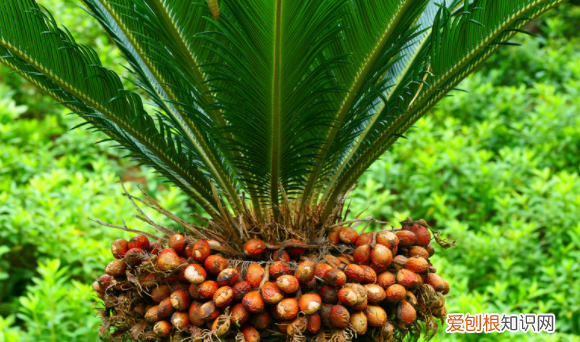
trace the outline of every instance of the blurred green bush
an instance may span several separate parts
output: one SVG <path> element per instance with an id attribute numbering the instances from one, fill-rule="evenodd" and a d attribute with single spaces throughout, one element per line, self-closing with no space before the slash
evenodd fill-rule
<path id="1" fill-rule="evenodd" d="M 439 271 L 452 285 L 449 312 L 555 313 L 557 317 L 557 334 L 479 334 L 451 335 L 440 332 L 434 341 L 580 341 L 580 114 L 580 39 L 578 35 L 580 7 L 565 5 L 529 27 L 542 38 L 520 37 L 521 47 L 504 49 L 461 86 L 469 93 L 454 93 L 417 124 L 404 140 L 380 160 L 365 175 L 351 197 L 353 212 L 362 211 L 395 223 L 407 217 L 424 218 L 448 239 L 458 240 L 456 249 L 439 250 L 434 262 Z M 91 224 L 91 218 L 118 224 L 124 219 L 128 226 L 144 228 L 142 223 L 132 217 L 136 212 L 123 195 L 117 177 L 141 184 L 167 207 L 184 216 L 195 210 L 176 189 L 166 189 L 156 177 L 123 158 L 106 143 L 93 144 L 105 136 L 81 130 L 68 131 L 80 122 L 2 66 L 0 88 L 0 341 L 97 341 L 98 319 L 93 315 L 91 281 L 100 274 L 110 257 L 108 241 L 128 234 Z M 122 60 L 94 21 L 70 0 L 41 0 L 66 25 L 80 42 L 96 47 L 105 64 L 123 75 Z M 167 220 L 151 212 L 152 218 L 171 227 Z M 138 191 L 133 183 L 126 183 L 130 192 Z"/>

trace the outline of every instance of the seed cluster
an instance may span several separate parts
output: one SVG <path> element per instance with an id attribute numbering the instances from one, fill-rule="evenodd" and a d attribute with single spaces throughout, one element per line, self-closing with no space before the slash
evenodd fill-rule
<path id="1" fill-rule="evenodd" d="M 445 298 L 450 286 L 436 272 L 429 259 L 434 253 L 430 232 L 422 222 L 407 220 L 400 229 L 359 234 L 351 227 L 337 227 L 328 234 L 330 250 L 344 253 L 321 255 L 318 251 L 301 248 L 299 240 L 292 240 L 294 247 L 269 252 L 267 243 L 259 239 L 250 239 L 245 243 L 244 252 L 248 258 L 244 268 L 218 254 L 213 254 L 207 240 L 192 241 L 185 235 L 175 234 L 168 239 L 167 246 L 150 242 L 145 235 L 137 236 L 128 241 L 121 239 L 113 241 L 111 250 L 115 259 L 108 264 L 103 274 L 92 286 L 107 308 L 101 312 L 103 322 L 101 333 L 111 340 L 121 341 L 127 338 L 137 341 L 202 341 L 223 340 L 254 342 L 264 338 L 323 341 L 338 339 L 347 341 L 366 336 L 385 341 L 398 340 L 408 334 L 423 330 L 433 333 L 438 327 L 433 317 L 442 318 L 446 315 Z"/>

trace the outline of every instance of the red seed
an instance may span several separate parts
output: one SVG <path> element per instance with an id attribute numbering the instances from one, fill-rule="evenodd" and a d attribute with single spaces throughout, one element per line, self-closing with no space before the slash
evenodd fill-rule
<path id="1" fill-rule="evenodd" d="M 346 308 L 344 306 L 340 305 L 334 305 L 331 310 L 330 317 L 330 321 L 332 325 L 333 326 L 339 328 L 345 328 L 350 322 L 350 314 Z"/>
<path id="2" fill-rule="evenodd" d="M 188 255 L 188 257 L 192 257 L 195 261 L 201 262 L 205 261 L 211 254 L 211 250 L 209 244 L 206 240 L 198 240 L 192 245 L 191 250 L 191 255 Z"/>
<path id="3" fill-rule="evenodd" d="M 376 283 L 384 289 L 386 290 L 388 287 L 396 283 L 396 278 L 391 272 L 387 271 L 386 272 L 380 273 L 377 278 L 377 282 Z"/>
<path id="4" fill-rule="evenodd" d="M 266 248 L 266 244 L 263 240 L 257 239 L 250 239 L 245 243 L 244 248 L 244 252 L 246 255 L 255 257 L 261 255 L 259 254 L 263 253 Z"/>
<path id="5" fill-rule="evenodd" d="M 234 300 L 239 301 L 241 301 L 246 294 L 250 292 L 252 288 L 249 282 L 247 281 L 239 281 L 239 282 L 235 284 L 232 288 L 232 289 L 234 293 Z"/>
<path id="6" fill-rule="evenodd" d="M 399 239 L 396 234 L 391 231 L 385 230 L 378 232 L 377 235 L 376 242 L 379 244 L 383 245 L 392 250 L 399 245 Z"/>
<path id="7" fill-rule="evenodd" d="M 429 264 L 427 260 L 421 257 L 409 257 L 405 265 L 406 268 L 416 273 L 422 273 L 427 272 L 428 268 L 429 268 Z"/>
<path id="8" fill-rule="evenodd" d="M 279 289 L 283 292 L 287 294 L 295 293 L 298 289 L 300 285 L 296 277 L 295 277 L 291 275 L 283 275 L 279 277 L 278 277 L 276 281 L 276 284 Z"/>
<path id="9" fill-rule="evenodd" d="M 237 269 L 233 268 L 227 268 L 222 271 L 219 274 L 217 278 L 217 282 L 219 286 L 232 286 L 237 282 L 239 275 Z"/>
<path id="10" fill-rule="evenodd" d="M 111 247 L 111 251 L 113 255 L 116 259 L 119 259 L 123 258 L 128 251 L 129 250 L 127 241 L 123 239 L 117 239 L 112 242 Z"/>
<path id="11" fill-rule="evenodd" d="M 416 235 L 412 232 L 408 230 L 401 230 L 396 234 L 399 239 L 399 245 L 403 247 L 409 247 L 417 243 L 417 239 Z"/>
<path id="12" fill-rule="evenodd" d="M 321 328 L 321 318 L 319 314 L 312 314 L 307 316 L 306 330 L 311 334 L 315 334 L 319 332 Z"/>
<path id="13" fill-rule="evenodd" d="M 243 304 L 239 303 L 232 308 L 230 320 L 233 325 L 237 327 L 240 327 L 247 322 L 250 317 L 250 313 L 243 307 Z"/>
<path id="14" fill-rule="evenodd" d="M 155 334 L 160 337 L 167 337 L 171 334 L 172 330 L 172 326 L 169 322 L 165 321 L 160 321 L 155 324 L 155 325 L 153 329 Z"/>
<path id="15" fill-rule="evenodd" d="M 351 264 L 347 265 L 344 271 L 344 272 L 347 277 L 348 281 L 353 282 L 361 282 L 364 278 L 364 272 L 363 268 L 355 264 Z"/>
<path id="16" fill-rule="evenodd" d="M 371 257 L 371 249 L 370 245 L 363 245 L 356 248 L 353 254 L 353 258 L 355 263 L 362 265 L 366 265 L 370 263 Z"/>
<path id="17" fill-rule="evenodd" d="M 418 305 L 418 301 L 416 297 L 411 291 L 407 291 L 406 293 L 405 300 L 410 303 L 410 304 L 414 306 Z"/>
<path id="18" fill-rule="evenodd" d="M 372 268 L 376 271 L 381 272 L 385 271 L 392 261 L 393 257 L 391 250 L 384 246 L 377 243 L 371 252 L 371 264 Z"/>
<path id="19" fill-rule="evenodd" d="M 408 255 L 411 257 L 421 257 L 425 259 L 427 259 L 430 257 L 429 253 L 424 247 L 416 246 L 411 246 L 408 250 Z"/>
<path id="20" fill-rule="evenodd" d="M 100 290 L 104 292 L 111 284 L 113 277 L 107 274 L 104 274 L 99 277 L 96 282 L 99 284 Z"/>
<path id="21" fill-rule="evenodd" d="M 170 297 L 171 293 L 172 293 L 171 288 L 167 285 L 162 285 L 155 288 L 151 291 L 151 295 L 152 299 L 156 302 L 160 302 L 165 299 L 169 297 Z"/>
<path id="22" fill-rule="evenodd" d="M 354 305 L 359 304 L 359 302 L 358 297 L 356 291 L 350 288 L 341 288 L 338 292 L 338 299 L 344 304 L 349 307 L 356 306 Z"/>
<path id="23" fill-rule="evenodd" d="M 192 298 L 196 300 L 200 300 L 204 299 L 201 295 L 199 291 L 199 284 L 191 284 L 189 287 L 189 293 Z"/>
<path id="24" fill-rule="evenodd" d="M 286 251 L 282 250 L 278 250 L 272 253 L 272 260 L 275 261 L 289 262 L 290 261 L 290 257 L 288 253 Z"/>
<path id="25" fill-rule="evenodd" d="M 368 302 L 372 304 L 377 304 L 384 300 L 386 298 L 386 294 L 384 289 L 380 286 L 376 284 L 368 284 L 364 286 L 366 287 Z"/>
<path id="26" fill-rule="evenodd" d="M 271 282 L 267 282 L 262 286 L 261 291 L 261 295 L 265 303 L 270 304 L 276 304 L 280 302 L 284 297 L 283 293 L 276 284 L 276 283 Z"/>
<path id="27" fill-rule="evenodd" d="M 334 286 L 339 287 L 343 286 L 346 282 L 347 279 L 345 274 L 343 271 L 336 269 L 331 269 L 326 272 L 324 276 L 324 280 L 330 285 Z"/>
<path id="28" fill-rule="evenodd" d="M 180 234 L 173 234 L 168 240 L 168 245 L 169 247 L 174 249 L 178 254 L 182 253 L 186 245 L 186 240 L 184 236 Z"/>
<path id="29" fill-rule="evenodd" d="M 324 258 L 328 264 L 335 268 L 341 265 L 342 265 L 342 263 L 340 259 L 332 255 L 325 255 Z"/>
<path id="30" fill-rule="evenodd" d="M 328 235 L 328 239 L 330 243 L 330 244 L 335 246 L 339 244 L 340 241 L 338 232 L 330 232 Z"/>
<path id="31" fill-rule="evenodd" d="M 170 297 L 170 301 L 174 309 L 178 311 L 184 311 L 189 308 L 190 304 L 190 300 L 189 295 L 187 291 L 179 290 L 174 292 L 173 292 Z"/>
<path id="32" fill-rule="evenodd" d="M 373 242 L 373 233 L 364 233 L 360 235 L 359 235 L 356 241 L 356 242 L 355 246 L 358 247 L 365 245 L 370 244 Z"/>
<path id="33" fill-rule="evenodd" d="M 375 271 L 370 267 L 365 265 L 361 265 L 362 270 L 363 268 L 364 273 L 364 277 L 362 281 L 362 283 L 375 283 L 377 279 L 377 276 Z"/>
<path id="34" fill-rule="evenodd" d="M 342 265 L 339 265 L 339 268 L 344 266 L 345 265 L 353 264 L 354 260 L 351 255 L 345 254 L 342 255 L 338 256 L 338 259 L 341 261 Z"/>
<path id="35" fill-rule="evenodd" d="M 297 315 L 299 308 L 297 300 L 294 298 L 285 298 L 277 304 L 276 309 L 277 315 L 283 320 L 293 320 Z"/>
<path id="36" fill-rule="evenodd" d="M 147 310 L 145 314 L 145 320 L 149 323 L 154 323 L 160 320 L 160 319 L 158 315 L 158 305 L 154 305 L 156 306 L 153 306 L 148 309 Z"/>
<path id="37" fill-rule="evenodd" d="M 199 315 L 201 304 L 199 303 L 192 303 L 189 309 L 189 313 L 188 313 L 190 324 L 197 327 L 202 326 L 205 322 L 201 319 Z"/>
<path id="38" fill-rule="evenodd" d="M 243 299 L 242 298 L 242 303 L 247 311 L 253 314 L 254 313 L 259 313 L 263 311 L 264 309 L 264 302 L 259 292 L 257 291 L 252 291 L 245 295 Z"/>
<path id="39" fill-rule="evenodd" d="M 233 291 L 231 287 L 227 286 L 222 286 L 224 287 L 220 287 L 214 294 L 213 297 L 213 301 L 218 308 L 222 308 L 227 306 L 233 301 L 234 297 Z"/>
<path id="40" fill-rule="evenodd" d="M 172 305 L 170 297 L 168 297 L 160 302 L 158 306 L 158 314 L 159 318 L 163 319 L 171 316 L 175 311 L 175 310 Z"/>
<path id="41" fill-rule="evenodd" d="M 357 300 L 356 305 L 364 303 L 367 299 L 367 292 L 365 286 L 355 283 L 349 283 L 344 286 L 344 288 L 352 289 L 355 292 Z"/>
<path id="42" fill-rule="evenodd" d="M 125 262 L 124 261 L 119 259 L 115 259 L 108 264 L 105 269 L 105 273 L 111 276 L 119 276 L 124 274 L 127 266 Z"/>
<path id="43" fill-rule="evenodd" d="M 286 249 L 291 258 L 298 258 L 303 254 L 307 251 L 306 250 L 305 248 L 297 247 L 291 247 Z M 303 244 L 303 242 L 297 239 L 289 239 L 288 242 L 291 242 L 299 244 Z"/>
<path id="44" fill-rule="evenodd" d="M 211 331 L 215 333 L 215 334 L 218 338 L 223 336 L 229 332 L 231 324 L 229 319 L 224 319 L 223 317 L 219 317 L 214 320 L 214 321 L 211 326 Z"/>
<path id="45" fill-rule="evenodd" d="M 283 262 L 274 262 L 270 267 L 269 272 L 270 276 L 272 279 L 276 279 L 280 276 L 284 275 L 288 275 L 292 273 L 291 269 L 290 268 L 287 263 Z"/>
<path id="46" fill-rule="evenodd" d="M 298 303 L 300 310 L 304 312 L 305 314 L 310 315 L 316 313 L 319 309 L 321 305 L 322 300 L 321 298 L 318 294 L 314 293 L 307 293 L 309 294 L 305 294 L 300 297 Z"/>
<path id="47" fill-rule="evenodd" d="M 402 300 L 399 304 L 397 308 L 396 315 L 399 320 L 405 325 L 409 325 L 415 321 L 417 317 L 416 312 L 414 308 L 411 304 L 404 300 Z"/>
<path id="48" fill-rule="evenodd" d="M 148 249 L 150 244 L 148 239 L 147 236 L 143 235 L 132 237 L 128 243 L 128 249 L 136 248 L 140 248 L 145 250 Z"/>
<path id="49" fill-rule="evenodd" d="M 326 273 L 326 272 L 334 268 L 331 266 L 325 263 L 320 263 L 315 266 L 315 276 L 320 279 L 323 280 Z"/>
<path id="50" fill-rule="evenodd" d="M 198 291 L 200 295 L 203 299 L 211 299 L 219 287 L 219 286 L 216 281 L 209 280 L 205 281 L 199 285 L 198 290 Z"/>
<path id="51" fill-rule="evenodd" d="M 103 294 L 104 294 L 105 291 L 101 289 L 101 287 L 99 283 L 97 282 L 99 281 L 94 281 L 92 285 L 93 290 L 98 293 Z"/>
<path id="52" fill-rule="evenodd" d="M 403 255 L 398 255 L 393 259 L 393 263 L 398 266 L 403 267 L 404 267 L 408 259 L 408 258 Z"/>
<path id="53" fill-rule="evenodd" d="M 204 268 L 200 265 L 195 264 L 191 264 L 187 266 L 186 265 L 184 272 L 184 278 L 188 281 L 193 284 L 200 284 L 204 282 L 207 276 L 207 274 Z"/>
<path id="54" fill-rule="evenodd" d="M 205 259 L 204 264 L 204 268 L 210 273 L 216 275 L 228 267 L 228 264 L 226 259 L 220 256 L 216 255 L 211 255 Z"/>
<path id="55" fill-rule="evenodd" d="M 315 272 L 315 266 L 313 262 L 308 260 L 301 263 L 299 265 L 295 273 L 295 275 L 298 280 L 301 284 L 308 284 L 314 278 Z"/>
<path id="56" fill-rule="evenodd" d="M 328 285 L 324 285 L 320 287 L 319 292 L 323 302 L 328 303 L 335 303 L 338 299 L 338 295 L 339 289 L 335 287 Z"/>
<path id="57" fill-rule="evenodd" d="M 165 271 L 169 271 L 173 270 L 179 266 L 180 266 L 181 262 L 175 250 L 168 248 L 160 251 L 158 256 L 157 263 L 160 268 Z"/>
<path id="58" fill-rule="evenodd" d="M 355 333 L 359 335 L 364 335 L 367 331 L 368 323 L 366 315 L 361 311 L 352 314 L 350 318 L 350 324 Z"/>
<path id="59" fill-rule="evenodd" d="M 331 318 L 331 313 L 332 307 L 335 305 L 326 303 L 322 303 L 318 313 L 320 316 L 322 324 L 329 328 L 332 327 Z"/>
<path id="60" fill-rule="evenodd" d="M 198 307 L 197 313 L 200 319 L 206 322 L 212 321 L 216 319 L 219 315 L 219 311 L 217 307 L 213 301 L 210 301 L 205 303 Z"/>
<path id="61" fill-rule="evenodd" d="M 343 227 L 343 228 L 339 230 L 339 238 L 343 243 L 348 244 L 355 244 L 358 238 L 358 234 L 357 231 L 352 228 L 347 227 Z"/>
<path id="62" fill-rule="evenodd" d="M 418 223 L 416 223 L 409 227 L 408 226 L 408 230 L 412 232 L 416 235 L 417 239 L 417 243 L 421 246 L 425 246 L 429 245 L 431 237 L 430 233 L 428 229 L 422 225 Z"/>
<path id="63" fill-rule="evenodd" d="M 369 305 L 364 311 L 365 315 L 367 316 L 368 324 L 369 326 L 374 327 L 379 327 L 384 325 L 387 320 L 387 314 L 383 308 L 379 306 L 373 305 Z"/>
<path id="64" fill-rule="evenodd" d="M 388 287 L 385 292 L 386 292 L 386 297 L 387 301 L 395 303 L 405 299 L 406 295 L 406 290 L 404 286 L 397 284 L 395 284 Z"/>
<path id="65" fill-rule="evenodd" d="M 244 342 L 259 342 L 260 340 L 260 335 L 259 333 L 254 327 L 250 326 L 245 326 L 241 328 L 241 331 L 244 337 Z"/>
<path id="66" fill-rule="evenodd" d="M 417 285 L 418 285 L 418 283 L 417 274 L 409 270 L 405 269 L 400 269 L 397 273 L 396 280 L 397 278 L 397 283 L 401 285 L 406 287 L 411 288 Z"/>
<path id="67" fill-rule="evenodd" d="M 438 292 L 440 292 L 445 295 L 449 292 L 449 286 L 447 282 L 442 278 L 438 275 L 433 273 L 428 273 L 426 279 L 426 283 L 430 285 Z"/>
<path id="68" fill-rule="evenodd" d="M 258 264 L 251 264 L 248 268 L 247 272 L 246 273 L 246 279 L 250 284 L 252 288 L 257 288 L 260 284 L 264 276 L 264 268 Z"/>
<path id="69" fill-rule="evenodd" d="M 268 311 L 264 311 L 256 314 L 252 314 L 250 317 L 250 324 L 256 328 L 257 329 L 262 330 L 267 328 L 272 322 L 272 316 Z"/>
<path id="70" fill-rule="evenodd" d="M 174 327 L 178 330 L 185 330 L 189 325 L 189 317 L 188 313 L 184 312 L 175 312 L 171 317 L 171 322 Z"/>

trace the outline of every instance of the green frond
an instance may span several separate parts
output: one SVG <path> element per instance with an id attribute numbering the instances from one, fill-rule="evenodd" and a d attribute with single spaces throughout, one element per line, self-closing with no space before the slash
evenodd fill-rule
<path id="1" fill-rule="evenodd" d="M 316 200 L 317 196 L 310 196 L 316 187 L 323 185 L 320 182 L 350 146 L 359 128 L 368 118 L 368 111 L 385 90 L 385 84 L 380 79 L 392 64 L 394 59 L 408 42 L 418 34 L 418 29 L 413 26 L 429 1 L 421 0 L 406 0 L 371 2 L 363 0 L 349 2 L 351 7 L 344 19 L 344 39 L 337 42 L 330 49 L 336 53 L 350 53 L 350 66 L 336 71 L 337 81 L 346 88 L 346 92 L 334 98 L 340 105 L 334 116 L 334 123 L 325 134 L 325 144 L 318 152 L 317 160 L 310 174 L 302 196 L 302 205 L 306 205 L 311 200 Z"/>
<path id="2" fill-rule="evenodd" d="M 106 133 L 139 162 L 148 165 L 181 188 L 214 217 L 243 214 L 247 207 L 244 194 L 248 194 L 259 221 L 275 220 L 280 203 L 289 201 L 301 208 L 323 203 L 323 219 L 366 169 L 435 104 L 514 35 L 521 30 L 526 23 L 563 0 L 513 0 L 507 1 L 465 0 L 334 0 L 312 1 L 269 0 L 219 1 L 219 13 L 202 0 L 83 0 L 89 13 L 100 23 L 120 49 L 132 70 L 132 81 L 151 98 L 158 112 L 147 114 L 138 95 L 124 89 L 118 76 L 102 66 L 94 50 L 77 44 L 66 29 L 59 29 L 52 17 L 32 0 L 13 0 L 0 3 L 0 60 L 88 121 L 93 128 Z"/>
<path id="3" fill-rule="evenodd" d="M 340 37 L 341 28 L 338 24 L 344 12 L 345 2 L 340 0 L 316 2 L 303 2 L 280 0 L 270 2 L 255 0 L 251 1 L 222 3 L 219 22 L 215 22 L 215 32 L 204 35 L 209 47 L 224 60 L 224 64 L 213 63 L 208 70 L 210 82 L 221 100 L 219 104 L 230 126 L 223 130 L 232 134 L 233 138 L 223 142 L 241 155 L 233 160 L 237 168 L 244 171 L 246 183 L 255 185 L 258 194 L 268 206 L 276 207 L 280 201 L 279 184 L 289 195 L 300 189 L 300 182 L 307 174 L 309 166 L 313 163 L 312 153 L 323 144 L 319 131 L 331 124 L 329 104 L 321 99 L 340 89 L 330 81 L 334 78 L 328 75 L 343 62 L 344 54 L 329 54 L 327 47 Z M 320 57 L 324 51 L 327 56 L 323 61 Z"/>
<path id="4" fill-rule="evenodd" d="M 212 101 L 198 60 L 205 57 L 195 55 L 191 47 L 195 47 L 192 37 L 208 28 L 201 16 L 207 13 L 207 8 L 189 1 L 177 2 L 164 2 L 156 0 L 133 1 L 127 0 L 84 0 L 86 5 L 118 45 L 134 70 L 140 85 L 163 111 L 185 145 L 195 152 L 200 159 L 201 164 L 223 191 L 230 203 L 238 210 L 242 210 L 242 205 L 235 184 L 235 178 L 226 158 L 209 133 L 214 125 L 225 125 L 220 111 L 205 111 L 202 107 Z M 182 13 L 185 17 L 174 17 Z"/>
<path id="5" fill-rule="evenodd" d="M 87 47 L 76 44 L 68 32 L 59 29 L 51 16 L 39 8 L 34 1 L 20 0 L 1 3 L 0 8 L 0 45 L 3 55 L 2 62 L 13 68 L 38 85 L 62 103 L 68 106 L 91 122 L 96 129 L 104 131 L 116 140 L 142 162 L 153 166 L 184 189 L 210 213 L 215 213 L 216 204 L 206 175 L 197 168 L 192 167 L 192 155 L 186 152 L 175 139 L 171 128 L 161 121 L 156 125 L 152 117 L 146 113 L 138 96 L 123 89 L 119 77 L 111 71 L 103 68 L 95 52 Z"/>
<path id="6" fill-rule="evenodd" d="M 465 77 L 515 34 L 515 29 L 523 27 L 528 20 L 539 15 L 562 1 L 556 0 L 527 0 L 503 2 L 499 4 L 492 1 L 482 0 L 467 4 L 457 16 L 451 16 L 451 12 L 448 8 L 442 7 L 434 21 L 428 44 L 429 48 L 427 59 L 422 68 L 415 66 L 414 70 L 423 70 L 416 75 L 421 77 L 404 88 L 406 93 L 394 94 L 393 100 L 388 102 L 382 112 L 383 119 L 374 123 L 374 132 L 370 133 L 361 144 L 364 147 L 357 150 L 347 166 L 342 168 L 342 172 L 329 187 L 325 197 L 327 207 L 351 186 L 369 166 L 397 140 L 399 136 Z"/>

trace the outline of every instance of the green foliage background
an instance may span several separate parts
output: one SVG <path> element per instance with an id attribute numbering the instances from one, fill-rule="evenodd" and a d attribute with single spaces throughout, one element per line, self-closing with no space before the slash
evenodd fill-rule
<path id="1" fill-rule="evenodd" d="M 532 27 L 542 38 L 520 37 L 521 47 L 506 48 L 461 85 L 468 93 L 454 92 L 409 132 L 408 139 L 397 145 L 368 171 L 351 197 L 352 209 L 397 223 L 408 216 L 425 219 L 450 239 L 457 239 L 457 249 L 439 250 L 433 262 L 452 286 L 448 312 L 491 313 L 554 313 L 557 318 L 557 334 L 485 334 L 451 335 L 440 332 L 433 341 L 580 341 L 580 94 L 580 7 L 570 4 L 551 12 Z M 72 129 L 79 121 L 2 66 L 0 78 L 0 341 L 98 341 L 96 334 L 99 322 L 92 311 L 90 282 L 100 274 L 110 257 L 109 241 L 129 235 L 92 224 L 90 218 L 142 228 L 129 201 L 123 198 L 118 176 L 126 178 L 129 191 L 136 192 L 136 180 L 167 207 L 184 217 L 197 210 L 174 188 L 167 189 L 154 175 L 121 158 L 108 144 L 94 144 L 105 136 Z M 123 74 L 122 60 L 98 27 L 72 0 L 39 0 L 73 31 L 78 41 L 95 47 L 106 65 Z M 154 219 L 171 227 L 166 219 L 150 213 Z"/>

